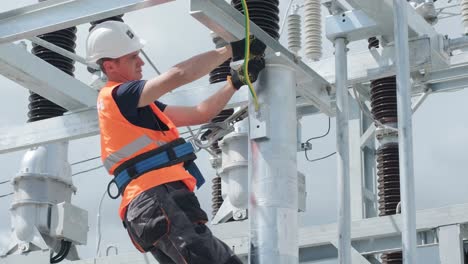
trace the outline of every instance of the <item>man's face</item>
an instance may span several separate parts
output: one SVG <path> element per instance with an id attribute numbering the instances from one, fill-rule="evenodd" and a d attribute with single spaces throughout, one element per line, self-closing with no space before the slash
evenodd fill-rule
<path id="1" fill-rule="evenodd" d="M 126 81 L 140 80 L 142 77 L 142 67 L 144 64 L 143 60 L 139 57 L 139 51 L 137 51 L 132 53 L 125 55 L 117 59 L 104 62 L 106 65 L 105 66 L 107 75 L 113 79 L 123 82 Z"/>

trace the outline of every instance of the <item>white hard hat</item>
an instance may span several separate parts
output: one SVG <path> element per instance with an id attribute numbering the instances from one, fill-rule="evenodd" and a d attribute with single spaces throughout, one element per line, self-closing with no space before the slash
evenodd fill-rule
<path id="1" fill-rule="evenodd" d="M 139 50 L 143 48 L 145 44 L 145 41 L 136 36 L 129 26 L 124 23 L 116 21 L 106 21 L 95 26 L 89 34 L 86 43 L 87 61 L 91 63 L 96 63 L 99 59 L 106 58 L 110 58 L 115 59 Z"/>

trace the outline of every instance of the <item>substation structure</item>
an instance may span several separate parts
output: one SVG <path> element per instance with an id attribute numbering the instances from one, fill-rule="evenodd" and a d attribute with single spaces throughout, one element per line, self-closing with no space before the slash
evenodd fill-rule
<path id="1" fill-rule="evenodd" d="M 246 0 L 251 9 L 251 33 L 267 45 L 266 57 L 267 65 L 255 85 L 261 105 L 257 111 L 245 88 L 238 92 L 222 113 L 190 135 L 195 147 L 209 151 L 216 174 L 213 178 L 213 231 L 248 263 L 306 263 L 335 258 L 340 263 L 418 263 L 418 247 L 437 247 L 442 264 L 466 264 L 464 242 L 467 238 L 468 204 L 419 211 L 415 210 L 412 128 L 412 115 L 429 95 L 468 87 L 468 57 L 462 50 L 468 46 L 468 37 L 449 39 L 432 27 L 442 15 L 431 0 L 360 0 L 334 1 L 305 0 L 287 11 L 288 47 L 280 45 L 279 0 Z M 151 256 L 132 254 L 81 260 L 75 246 L 87 244 L 88 212 L 71 204 L 71 195 L 75 191 L 67 158 L 68 141 L 99 134 L 95 105 L 99 86 L 104 78 L 96 65 L 89 64 L 74 51 L 77 25 L 91 23 L 90 27 L 108 19 L 124 21 L 124 13 L 167 3 L 171 0 L 82 0 L 78 1 L 48 0 L 0 14 L 0 70 L 3 75 L 31 91 L 29 121 L 23 126 L 11 128 L 0 135 L 0 154 L 28 148 L 21 164 L 20 172 L 11 179 L 15 191 L 11 207 L 12 243 L 0 257 L 1 264 L 38 263 L 156 263 Z M 320 113 L 336 118 L 338 197 L 338 223 L 321 226 L 298 227 L 298 214 L 306 209 L 306 176 L 297 170 L 296 152 L 310 149 L 309 142 L 301 142 L 301 117 Z M 240 1 L 190 0 L 190 15 L 211 30 L 215 48 L 244 37 L 245 27 Z M 210 74 L 210 84 L 203 88 L 172 93 L 162 97 L 165 104 L 179 103 L 182 96 L 186 104 L 195 104 L 225 82 L 230 68 L 228 60 Z M 325 19 L 325 37 L 334 44 L 335 58 L 321 60 L 321 10 L 323 5 L 329 12 Z M 85 83 L 73 77 L 74 62 L 86 63 L 92 76 L 91 81 Z M 368 52 L 348 54 L 348 43 L 368 39 Z M 468 1 L 462 0 L 455 5 L 461 9 L 461 16 L 468 33 Z M 306 40 L 304 53 L 311 62 L 306 62 L 299 56 L 302 29 Z M 28 52 L 18 39 L 33 42 L 33 50 Z M 301 13 L 305 24 L 301 26 Z"/>

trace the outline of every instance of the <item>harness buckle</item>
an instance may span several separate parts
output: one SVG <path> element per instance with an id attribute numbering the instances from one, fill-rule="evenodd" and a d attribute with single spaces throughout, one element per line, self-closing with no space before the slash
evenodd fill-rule
<path id="1" fill-rule="evenodd" d="M 109 196 L 111 199 L 115 199 L 119 198 L 119 197 L 121 194 L 121 192 L 115 180 L 116 179 L 112 179 L 108 184 L 107 188 L 107 192 Z M 112 184 L 114 184 L 116 186 L 117 190 L 117 193 L 114 197 L 111 193 L 111 189 L 110 191 Z"/>

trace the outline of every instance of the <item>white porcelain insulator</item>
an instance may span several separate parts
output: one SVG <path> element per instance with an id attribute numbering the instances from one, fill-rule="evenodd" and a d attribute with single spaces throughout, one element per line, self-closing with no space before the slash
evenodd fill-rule
<path id="1" fill-rule="evenodd" d="M 307 58 L 315 61 L 320 59 L 322 55 L 322 44 L 321 13 L 321 9 L 320 0 L 305 0 L 304 7 L 304 17 L 305 39 L 305 54 Z"/>
<path id="2" fill-rule="evenodd" d="M 464 34 L 467 35 L 468 35 L 468 0 L 461 0 L 460 4 L 461 6 L 461 14 L 464 30 Z"/>
<path id="3" fill-rule="evenodd" d="M 288 49 L 297 55 L 298 53 L 301 49 L 301 19 L 300 15 L 296 14 L 292 14 L 287 17 L 288 34 Z"/>

